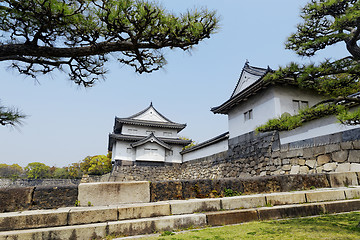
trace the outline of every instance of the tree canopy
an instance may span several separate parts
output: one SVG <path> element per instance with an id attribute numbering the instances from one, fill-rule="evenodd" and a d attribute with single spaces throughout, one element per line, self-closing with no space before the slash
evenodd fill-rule
<path id="1" fill-rule="evenodd" d="M 338 103 L 342 102 L 353 103 L 360 103 L 360 99 L 353 96 L 354 93 L 360 92 L 360 86 L 359 82 L 360 72 L 360 49 L 359 45 L 360 37 L 360 0 L 312 0 L 303 7 L 300 15 L 303 21 L 297 27 L 297 31 L 290 36 L 286 43 L 286 48 L 295 51 L 299 56 L 312 57 L 319 51 L 339 43 L 345 43 L 346 48 L 349 55 L 341 59 L 330 60 L 332 56 L 322 62 L 315 64 L 301 65 L 294 62 L 285 67 L 281 67 L 276 71 L 264 77 L 266 81 L 275 81 L 279 79 L 292 78 L 301 88 L 312 89 L 323 95 L 327 100 L 322 104 L 315 106 L 316 109 L 305 110 L 298 115 L 293 117 L 285 116 L 276 119 L 278 127 L 268 121 L 268 127 L 264 126 L 257 129 L 260 131 L 275 130 L 289 130 L 286 125 L 284 128 L 278 126 L 291 122 L 292 128 L 300 126 L 302 122 L 325 116 L 331 114 L 336 114 L 340 122 L 347 124 L 360 124 L 360 111 L 350 112 L 348 108 L 341 107 Z"/>
<path id="2" fill-rule="evenodd" d="M 185 13 L 177 15 L 168 12 L 160 5 L 153 1 L 139 0 L 2 0 L 0 4 L 0 62 L 11 62 L 11 66 L 20 73 L 36 78 L 40 74 L 46 74 L 55 70 L 59 70 L 67 72 L 71 80 L 80 85 L 87 87 L 91 86 L 107 72 L 105 64 L 109 59 L 114 58 L 123 64 L 131 66 L 139 73 L 149 73 L 159 69 L 167 63 L 162 48 L 179 48 L 183 50 L 187 50 L 213 34 L 218 27 L 218 19 L 215 12 L 204 9 L 198 10 L 190 10 Z M 11 124 L 17 123 L 13 120 L 9 122 L 1 121 L 0 123 Z M 4 118 L 1 113 L 5 110 L 0 108 L 0 120 Z M 13 114 L 14 119 L 22 118 Z"/>

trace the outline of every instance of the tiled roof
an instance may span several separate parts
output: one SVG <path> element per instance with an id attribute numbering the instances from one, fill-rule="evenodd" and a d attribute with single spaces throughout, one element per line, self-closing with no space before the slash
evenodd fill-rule
<path id="1" fill-rule="evenodd" d="M 293 79 L 287 79 L 279 80 L 275 82 L 266 82 L 262 79 L 267 73 L 273 71 L 268 67 L 267 69 L 255 67 L 251 66 L 246 63 L 242 71 L 241 76 L 244 71 L 251 73 L 251 74 L 259 76 L 259 79 L 246 88 L 240 92 L 234 95 L 234 94 L 239 84 L 240 78 L 233 92 L 233 94 L 229 99 L 219 106 L 211 108 L 212 113 L 226 114 L 235 106 L 241 102 L 246 100 L 253 95 L 257 94 L 261 90 L 267 88 L 272 85 L 280 83 L 294 84 Z"/>
<path id="2" fill-rule="evenodd" d="M 182 124 L 174 122 L 167 118 L 155 109 L 155 108 L 151 102 L 150 106 L 143 110 L 129 117 L 125 118 L 123 118 L 115 117 L 114 132 L 115 133 L 119 133 L 121 130 L 123 124 L 137 125 L 140 126 L 156 127 L 165 128 L 177 129 L 177 132 L 179 132 L 187 126 L 186 124 Z M 152 107 L 154 111 L 166 121 L 167 122 L 157 121 L 134 119 L 136 118 L 144 113 L 150 109 Z"/>
<path id="3" fill-rule="evenodd" d="M 115 140 L 126 141 L 133 142 L 137 142 L 141 140 L 143 140 L 149 137 L 151 134 L 148 136 L 127 135 L 126 135 L 122 134 L 109 134 L 109 145 L 108 147 L 110 151 Z M 155 137 L 159 140 L 165 143 L 166 144 L 170 144 L 185 146 L 191 143 L 193 141 L 189 140 L 186 140 L 178 138 L 171 138 Z"/>
<path id="4" fill-rule="evenodd" d="M 158 138 L 152 133 L 150 135 L 138 141 L 131 144 L 129 144 L 133 147 L 141 146 L 142 145 L 148 142 L 152 142 L 154 141 L 165 148 L 170 150 L 171 148 L 171 146 L 167 144 Z"/>
<path id="5" fill-rule="evenodd" d="M 197 150 L 210 145 L 229 138 L 229 132 L 226 132 L 222 134 L 206 141 L 198 144 L 190 148 L 186 149 L 181 152 L 181 154 L 183 154 Z"/>

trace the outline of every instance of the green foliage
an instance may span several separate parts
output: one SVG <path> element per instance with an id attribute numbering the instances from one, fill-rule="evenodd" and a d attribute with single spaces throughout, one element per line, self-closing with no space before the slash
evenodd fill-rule
<path id="1" fill-rule="evenodd" d="M 297 27 L 297 31 L 289 37 L 286 43 L 286 48 L 295 51 L 298 55 L 310 57 L 315 55 L 319 51 L 341 42 L 345 43 L 346 48 L 350 55 L 344 58 L 332 61 L 327 59 L 317 64 L 309 64 L 303 65 L 295 63 L 291 63 L 265 76 L 264 80 L 273 82 L 282 81 L 286 81 L 304 88 L 313 90 L 322 95 L 329 98 L 344 98 L 354 93 L 360 92 L 360 53 L 359 49 L 360 33 L 360 27 L 359 23 L 360 15 L 360 0 L 312 0 L 302 8 L 301 17 L 303 21 Z M 295 119 L 296 117 L 279 119 L 274 122 L 268 123 L 268 127 L 274 125 L 275 129 L 279 128 L 284 130 L 293 128 L 301 125 L 302 119 Z M 344 109 L 338 117 L 341 122 L 347 124 L 359 124 L 357 113 L 349 113 L 348 109 Z M 358 99 L 348 99 L 349 102 L 359 103 Z M 290 120 L 290 124 L 281 125 Z M 325 117 L 325 111 L 321 114 Z"/>
<path id="2" fill-rule="evenodd" d="M 241 194 L 241 192 L 233 191 L 235 190 L 225 188 L 224 191 L 224 195 L 225 197 L 240 196 Z"/>
<path id="3" fill-rule="evenodd" d="M 17 126 L 22 124 L 22 121 L 26 116 L 23 114 L 17 109 L 11 109 L 0 105 L 0 125 L 5 126 L 7 125 L 12 126 Z"/>
<path id="4" fill-rule="evenodd" d="M 6 164 L 0 164 L 0 178 L 5 178 L 16 179 L 21 177 L 24 172 L 23 168 L 17 164 L 8 165 Z"/>
<path id="5" fill-rule="evenodd" d="M 184 136 L 180 137 L 179 138 L 183 140 L 188 140 L 192 142 L 184 147 L 183 148 L 182 150 L 188 149 L 197 145 L 197 143 L 191 139 L 187 137 L 182 137 Z"/>
<path id="6" fill-rule="evenodd" d="M 32 162 L 34 163 L 30 163 L 24 168 L 25 172 L 28 179 L 39 179 L 50 178 L 51 176 L 50 171 L 50 167 L 42 163 L 38 162 Z"/>
<path id="7" fill-rule="evenodd" d="M 52 176 L 52 178 L 59 179 L 68 179 L 69 177 L 69 175 L 68 168 L 64 167 L 65 168 L 56 168 L 53 173 Z"/>
<path id="8" fill-rule="evenodd" d="M 340 114 L 344 112 L 347 112 L 345 107 L 341 105 L 331 104 L 320 104 L 310 108 L 301 109 L 298 114 L 292 116 L 289 114 L 283 114 L 278 118 L 268 120 L 268 122 L 256 128 L 256 132 L 264 132 L 277 130 L 280 131 L 288 131 L 296 128 L 301 126 L 306 122 L 324 117 L 335 114 Z"/>
<path id="9" fill-rule="evenodd" d="M 82 178 L 83 173 L 80 166 L 80 163 L 73 163 L 67 168 L 68 172 L 68 178 L 73 179 L 78 179 Z"/>
<path id="10" fill-rule="evenodd" d="M 94 156 L 89 156 L 82 160 L 80 164 L 80 167 L 83 172 L 87 174 L 96 175 L 102 175 L 107 173 L 111 171 L 112 169 L 111 159 L 104 155 L 98 155 Z"/>
<path id="11" fill-rule="evenodd" d="M 169 12 L 155 1 L 138 0 L 3 0 L 0 3 L 0 61 L 9 62 L 11 67 L 21 74 L 35 78 L 40 74 L 47 74 L 56 70 L 62 73 L 67 72 L 71 81 L 77 84 L 87 87 L 92 86 L 108 72 L 104 65 L 111 58 L 134 69 L 139 73 L 149 73 L 163 67 L 166 63 L 163 49 L 169 49 L 178 48 L 184 50 L 190 50 L 195 45 L 211 36 L 218 29 L 219 23 L 216 12 L 205 9 L 194 9 L 178 15 Z M 25 116 L 17 110 L 10 110 L 0 106 L 0 125 L 18 125 Z"/>
<path id="12" fill-rule="evenodd" d="M 359 108 L 354 111 L 342 111 L 337 115 L 337 119 L 342 123 L 346 125 L 355 125 L 360 124 L 360 108 Z"/>

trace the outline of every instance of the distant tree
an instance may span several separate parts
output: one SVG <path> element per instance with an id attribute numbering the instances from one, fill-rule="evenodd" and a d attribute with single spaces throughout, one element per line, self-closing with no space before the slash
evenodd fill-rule
<path id="1" fill-rule="evenodd" d="M 94 156 L 88 156 L 80 162 L 81 169 L 84 173 L 94 175 L 102 175 L 110 172 L 112 169 L 111 159 L 104 155 L 98 155 Z"/>
<path id="2" fill-rule="evenodd" d="M 30 163 L 25 167 L 25 171 L 27 178 L 32 179 L 39 179 L 50 178 L 51 176 L 50 171 L 50 167 L 44 164 L 45 163 L 36 162 L 32 162 L 34 163 Z"/>
<path id="3" fill-rule="evenodd" d="M 191 140 L 192 142 L 184 147 L 183 148 L 182 150 L 188 149 L 197 145 L 197 143 L 191 139 L 187 137 L 182 136 L 178 138 L 181 138 L 179 139 L 186 140 Z"/>
<path id="4" fill-rule="evenodd" d="M 360 37 L 360 12 L 359 8 L 360 4 L 360 0 L 312 0 L 303 7 L 301 15 L 303 22 L 297 26 L 297 31 L 289 37 L 286 43 L 286 48 L 294 51 L 301 56 L 312 57 L 319 51 L 325 49 L 338 43 L 345 43 L 346 49 L 350 55 L 341 59 L 333 60 L 326 60 L 317 64 L 302 65 L 295 63 L 291 63 L 285 67 L 281 67 L 276 71 L 265 76 L 265 80 L 270 81 L 276 81 L 282 79 L 293 79 L 300 87 L 314 90 L 330 99 L 320 106 L 316 106 L 315 110 L 311 109 L 304 113 L 305 118 L 296 116 L 293 118 L 283 117 L 278 119 L 281 126 L 286 121 L 290 122 L 294 125 L 300 125 L 306 119 L 312 119 L 326 116 L 330 114 L 335 114 L 341 123 L 351 125 L 360 124 L 360 110 L 353 112 L 349 112 L 349 109 L 340 107 L 337 103 L 345 101 L 349 103 L 360 103 L 360 99 L 351 96 L 351 94 L 356 93 L 360 91 L 359 77 L 360 77 L 360 49 L 359 45 Z M 318 114 L 313 118 L 309 115 L 314 113 Z M 336 108 L 334 112 L 328 110 Z M 264 127 L 262 130 L 271 130 Z M 297 123 L 294 123 L 298 117 Z"/>
<path id="5" fill-rule="evenodd" d="M 71 80 L 80 85 L 87 87 L 91 86 L 106 73 L 105 64 L 111 56 L 121 63 L 133 67 L 137 73 L 149 73 L 163 67 L 166 63 L 162 49 L 167 48 L 171 49 L 176 48 L 187 50 L 213 34 L 218 27 L 218 19 L 215 12 L 204 10 L 192 10 L 178 16 L 170 13 L 154 1 L 136 0 L 1 0 L 0 5 L 0 61 L 5 62 L 11 61 L 11 67 L 20 73 L 36 78 L 38 74 L 46 74 L 55 70 L 67 71 Z M 11 124 L 22 117 L 10 112 Z M 0 114 L 0 122 L 8 122 Z"/>
<path id="6" fill-rule="evenodd" d="M 52 176 L 52 178 L 57 179 L 68 179 L 69 177 L 69 172 L 67 167 L 62 167 L 64 168 L 56 168 L 53 173 Z"/>
<path id="7" fill-rule="evenodd" d="M 83 173 L 80 167 L 80 163 L 73 163 L 67 168 L 68 172 L 68 178 L 73 179 L 80 179 L 82 177 Z"/>
<path id="8" fill-rule="evenodd" d="M 0 178 L 7 178 L 16 179 L 21 177 L 24 171 L 22 167 L 17 164 L 8 165 L 6 164 L 0 164 Z"/>

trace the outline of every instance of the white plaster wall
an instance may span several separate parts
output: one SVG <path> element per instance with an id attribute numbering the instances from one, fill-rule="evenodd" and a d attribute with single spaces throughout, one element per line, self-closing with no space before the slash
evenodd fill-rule
<path id="1" fill-rule="evenodd" d="M 352 129 L 359 128 L 360 126 L 348 126 L 337 123 L 337 120 L 335 116 L 330 116 L 328 117 L 319 119 L 306 123 L 302 126 L 293 130 L 289 131 L 283 131 L 279 133 L 280 137 L 280 143 L 283 144 L 299 141 L 316 137 L 340 132 Z"/>
<path id="2" fill-rule="evenodd" d="M 112 156 L 113 160 L 118 160 L 135 161 L 136 156 L 135 149 L 132 148 L 131 147 L 129 143 L 121 141 L 116 141 L 116 142 L 113 146 Z M 130 148 L 132 149 L 130 150 L 132 151 L 128 151 L 128 148 Z"/>
<path id="3" fill-rule="evenodd" d="M 228 114 L 229 132 L 229 138 L 233 138 L 240 135 L 247 133 L 254 130 L 258 126 L 266 122 L 268 119 L 273 118 L 278 114 L 275 108 L 275 102 L 273 90 L 269 88 L 251 97 L 246 101 L 240 104 L 236 107 L 231 110 Z M 245 121 L 244 118 L 244 113 L 252 108 L 253 119 Z"/>
<path id="4" fill-rule="evenodd" d="M 199 149 L 191 152 L 186 153 L 182 155 L 183 159 L 183 162 L 185 162 L 201 158 L 205 157 L 228 150 L 228 140 L 226 139 L 223 140 L 218 142 Z"/>
<path id="5" fill-rule="evenodd" d="M 289 113 L 293 115 L 297 113 L 297 109 L 294 109 L 293 103 L 293 99 L 294 100 L 308 101 L 310 107 L 314 105 L 323 100 L 322 96 L 317 94 L 317 93 L 310 90 L 304 90 L 296 87 L 290 86 L 275 86 L 273 87 L 276 106 L 276 111 L 278 115 L 279 116 L 285 112 Z"/>
<path id="6" fill-rule="evenodd" d="M 288 85 L 286 86 L 275 86 L 268 88 L 253 96 L 230 111 L 228 115 L 230 139 L 231 138 L 253 131 L 254 131 L 256 127 L 266 123 L 270 119 L 281 116 L 281 114 L 287 112 L 293 115 L 297 112 L 293 105 L 293 100 L 309 101 L 309 107 L 314 105 L 322 100 L 321 96 L 311 91 L 301 89 Z M 244 113 L 251 109 L 253 110 L 253 119 L 245 121 L 244 117 Z"/>
<path id="7" fill-rule="evenodd" d="M 154 135 L 158 137 L 175 138 L 177 138 L 178 137 L 176 129 L 158 128 L 154 127 L 150 127 L 140 126 L 134 125 L 124 124 L 122 128 L 122 134 L 131 135 L 147 136 L 150 134 L 146 132 L 149 131 L 155 131 Z M 171 133 L 171 136 L 166 136 L 165 137 L 164 132 L 168 132 Z M 128 130 L 130 129 L 137 129 L 137 131 L 136 132 L 130 131 Z"/>
<path id="8" fill-rule="evenodd" d="M 149 142 L 136 148 L 136 160 L 143 161 L 149 161 L 164 162 L 165 160 L 165 148 L 155 143 L 151 143 Z M 145 148 L 157 149 L 156 154 L 148 154 L 145 152 Z"/>
<path id="9" fill-rule="evenodd" d="M 173 145 L 171 151 L 172 151 L 172 155 L 168 155 L 169 151 L 168 149 L 166 152 L 165 162 L 172 163 L 181 163 L 182 161 L 182 155 L 180 153 L 182 150 L 182 146 L 179 146 Z"/>

